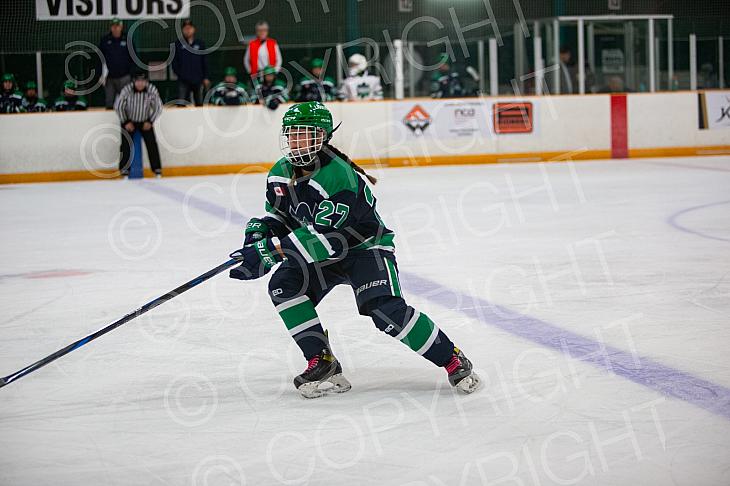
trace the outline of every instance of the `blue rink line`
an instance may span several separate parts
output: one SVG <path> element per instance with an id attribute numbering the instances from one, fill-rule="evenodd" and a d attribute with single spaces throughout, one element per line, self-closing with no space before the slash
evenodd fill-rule
<path id="1" fill-rule="evenodd" d="M 678 223 L 679 217 L 687 213 L 707 208 L 726 204 L 730 204 L 730 200 L 717 202 L 686 208 L 676 212 L 667 218 L 667 223 L 671 226 L 678 230 L 698 236 L 703 238 L 726 242 L 730 242 L 730 239 L 711 235 L 692 229 Z"/>
<path id="2" fill-rule="evenodd" d="M 538 318 L 519 313 L 476 296 L 461 293 L 445 287 L 432 280 L 407 272 L 400 271 L 403 281 L 410 289 L 445 308 L 460 312 L 470 318 L 546 348 L 568 355 L 572 358 L 592 365 L 599 369 L 615 374 L 667 396 L 678 399 L 730 420 L 730 389 L 657 362 L 651 359 L 629 353 L 564 329 Z M 226 221 L 240 217 L 242 222 L 248 219 L 243 215 L 230 211 L 219 205 L 194 197 L 187 197 L 189 206 Z M 186 198 L 185 193 L 158 183 L 140 182 L 140 187 L 183 204 Z M 454 308 L 453 302 L 462 302 L 462 306 Z"/>

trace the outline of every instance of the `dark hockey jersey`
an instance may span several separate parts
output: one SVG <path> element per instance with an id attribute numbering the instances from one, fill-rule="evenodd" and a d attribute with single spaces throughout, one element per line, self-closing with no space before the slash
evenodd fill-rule
<path id="1" fill-rule="evenodd" d="M 355 171 L 349 163 L 332 153 L 325 147 L 319 154 L 319 167 L 310 175 L 292 181 L 293 167 L 282 157 L 268 173 L 265 208 L 267 213 L 264 219 L 277 237 L 281 239 L 281 246 L 286 255 L 299 254 L 308 263 L 343 257 L 353 251 L 366 251 L 376 249 L 394 252 L 394 233 L 385 226 L 376 210 L 376 201 L 365 178 Z"/>
<path id="2" fill-rule="evenodd" d="M 274 110 L 282 103 L 288 101 L 288 91 L 285 83 L 278 80 L 271 84 L 261 83 L 256 82 L 253 102 L 258 104 L 262 104 L 271 109 Z"/>
<path id="3" fill-rule="evenodd" d="M 450 98 L 467 96 L 467 93 L 462 83 L 461 78 L 458 72 L 453 71 L 445 74 L 438 72 L 433 74 L 431 86 L 431 96 L 435 98 Z"/>
<path id="4" fill-rule="evenodd" d="M 0 89 L 0 113 L 18 113 L 23 111 L 23 102 L 22 104 L 23 97 L 21 92 L 14 89 L 7 91 Z"/>
<path id="5" fill-rule="evenodd" d="M 36 97 L 32 98 L 24 97 L 22 101 L 23 109 L 27 112 L 34 113 L 45 112 L 48 108 L 45 99 Z"/>
<path id="6" fill-rule="evenodd" d="M 82 111 L 87 109 L 87 102 L 86 98 L 82 95 L 76 96 L 67 96 L 63 94 L 57 98 L 53 106 L 53 111 Z"/>
<path id="7" fill-rule="evenodd" d="M 328 77 L 320 80 L 312 77 L 308 77 L 300 81 L 296 88 L 294 98 L 296 102 L 318 101 L 323 102 L 334 101 L 337 97 L 337 90 L 333 80 Z"/>
<path id="8" fill-rule="evenodd" d="M 230 83 L 220 82 L 213 88 L 210 103 L 216 105 L 224 105 L 231 106 L 244 105 L 250 102 L 251 98 L 246 88 L 246 86 L 239 82 L 235 83 Z"/>

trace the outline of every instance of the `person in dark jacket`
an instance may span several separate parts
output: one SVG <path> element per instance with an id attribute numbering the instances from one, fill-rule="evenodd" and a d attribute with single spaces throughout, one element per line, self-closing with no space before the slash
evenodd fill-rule
<path id="1" fill-rule="evenodd" d="M 131 80 L 130 75 L 134 66 L 134 62 L 130 51 L 131 47 L 127 42 L 127 37 L 123 29 L 123 22 L 116 18 L 112 20 L 110 27 L 110 32 L 102 37 L 99 44 L 99 48 L 103 56 L 101 60 L 103 64 L 101 77 L 105 90 L 105 105 L 106 109 L 112 109 L 116 98 L 124 86 L 128 84 Z"/>
<path id="2" fill-rule="evenodd" d="M 560 94 L 580 94 L 580 89 L 578 76 L 579 72 L 579 65 L 573 55 L 571 48 L 567 46 L 561 46 L 559 53 L 559 66 L 561 79 L 560 90 Z M 587 63 L 584 63 L 584 70 L 585 84 L 584 82 L 585 93 L 590 93 L 596 91 L 596 85 L 595 76 L 589 67 Z"/>
<path id="3" fill-rule="evenodd" d="M 47 111 L 47 104 L 45 99 L 41 98 L 37 89 L 37 83 L 34 81 L 28 81 L 25 85 L 25 90 L 23 100 L 23 105 L 24 111 L 32 113 L 44 112 Z"/>
<path id="4" fill-rule="evenodd" d="M 467 96 L 467 94 L 458 71 L 452 69 L 450 63 L 450 59 L 448 54 L 442 54 L 439 58 L 439 65 L 437 70 L 432 74 L 431 87 L 431 96 L 434 98 L 450 98 Z"/>
<path id="5" fill-rule="evenodd" d="M 10 73 L 5 73 L 2 77 L 2 86 L 0 90 L 0 113 L 18 113 L 23 111 L 22 100 L 22 93 L 18 90 L 14 75 Z"/>
<path id="6" fill-rule="evenodd" d="M 238 81 L 237 72 L 235 67 L 230 66 L 225 68 L 223 81 L 214 86 L 211 91 L 210 104 L 217 105 L 234 106 L 248 104 L 251 100 L 251 96 L 248 92 L 245 85 Z"/>
<path id="7" fill-rule="evenodd" d="M 310 73 L 303 78 L 295 88 L 294 101 L 299 102 L 314 101 L 327 102 L 336 100 L 338 95 L 334 80 L 324 74 L 324 60 L 320 58 L 315 58 L 311 61 L 310 68 Z"/>
<path id="8" fill-rule="evenodd" d="M 286 83 L 281 80 L 277 79 L 277 72 L 275 67 L 271 66 L 267 66 L 259 72 L 259 76 L 254 80 L 255 85 L 254 104 L 261 104 L 272 110 L 276 110 L 280 104 L 288 100 L 288 92 Z"/>
<path id="9" fill-rule="evenodd" d="M 203 100 L 203 88 L 207 88 L 209 85 L 206 47 L 203 41 L 195 38 L 196 29 L 191 20 L 184 20 L 182 26 L 182 32 L 184 39 L 184 44 L 179 39 L 175 44 L 175 50 L 172 67 L 178 79 L 178 105 L 185 106 L 190 100 L 191 93 L 196 106 L 202 106 Z"/>
<path id="10" fill-rule="evenodd" d="M 71 80 L 67 80 L 64 84 L 62 93 L 55 101 L 53 107 L 53 111 L 83 111 L 87 109 L 88 105 L 86 98 L 82 95 L 78 95 L 76 91 L 76 83 Z"/>

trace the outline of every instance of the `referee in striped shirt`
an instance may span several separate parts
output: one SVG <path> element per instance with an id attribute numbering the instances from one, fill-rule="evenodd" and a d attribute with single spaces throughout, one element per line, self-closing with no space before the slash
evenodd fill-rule
<path id="1" fill-rule="evenodd" d="M 124 177 L 128 176 L 131 160 L 131 147 L 134 133 L 139 130 L 146 146 L 151 168 L 157 177 L 161 177 L 161 165 L 159 151 L 154 131 L 153 125 L 162 111 L 162 101 L 156 87 L 150 84 L 144 71 L 136 71 L 132 77 L 132 81 L 123 88 L 116 100 L 114 107 L 120 119 L 122 127 L 120 168 L 120 174 Z"/>

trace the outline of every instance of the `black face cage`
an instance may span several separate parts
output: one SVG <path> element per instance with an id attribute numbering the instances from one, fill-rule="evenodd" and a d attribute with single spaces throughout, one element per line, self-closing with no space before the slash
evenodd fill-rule
<path id="1" fill-rule="evenodd" d="M 283 126 L 280 137 L 280 150 L 292 165 L 301 167 L 310 165 L 314 160 L 317 154 L 321 149 L 325 141 L 326 131 L 318 127 L 306 125 Z"/>

